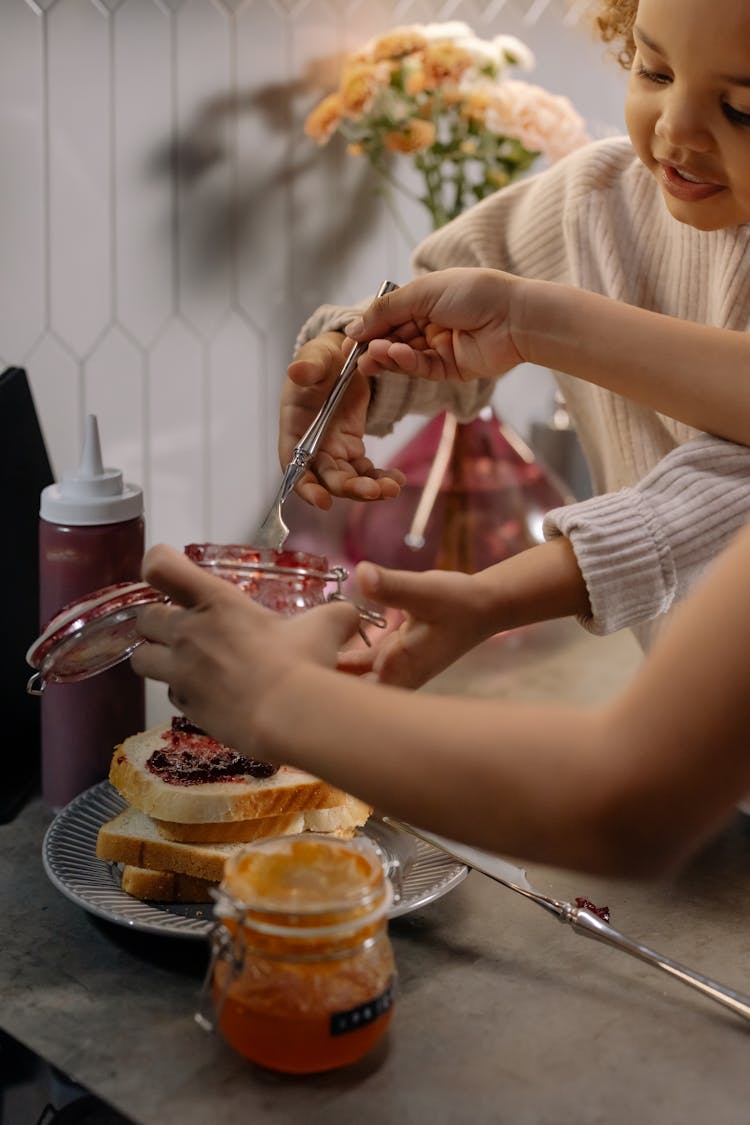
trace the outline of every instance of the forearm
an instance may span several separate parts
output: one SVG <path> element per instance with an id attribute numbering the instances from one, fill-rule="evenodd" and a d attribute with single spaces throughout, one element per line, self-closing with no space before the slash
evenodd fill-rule
<path id="1" fill-rule="evenodd" d="M 562 371 L 604 387 L 700 429 L 746 445 L 750 444 L 750 410 L 740 407 L 747 400 L 750 365 L 750 339 L 745 333 L 710 327 L 647 311 L 583 290 L 545 282 L 521 281 L 519 329 L 513 337 L 525 360 Z"/>
<path id="2" fill-rule="evenodd" d="M 482 606 L 487 624 L 486 635 L 490 636 L 499 631 L 550 619 L 574 615 L 580 617 L 590 614 L 587 588 L 570 541 L 562 535 L 545 543 L 531 548 L 475 575 L 477 601 Z"/>
<path id="3" fill-rule="evenodd" d="M 554 706 L 543 708 L 440 696 L 379 686 L 308 665 L 293 670 L 282 691 L 283 705 L 269 697 L 254 714 L 260 742 L 274 757 L 321 776 L 382 810 L 448 836 L 497 852 L 588 869 L 615 870 L 619 865 L 607 840 L 607 772 L 597 765 L 602 761 L 598 714 Z"/>
<path id="4" fill-rule="evenodd" d="M 676 733 L 670 711 L 659 723 L 640 721 L 630 703 L 623 711 L 520 704 L 417 693 L 379 686 L 308 665 L 294 670 L 285 684 L 282 706 L 266 700 L 254 715 L 260 742 L 275 757 L 324 778 L 382 810 L 430 830 L 500 854 L 616 876 L 651 877 L 670 871 L 729 815 L 742 787 L 739 755 L 728 778 L 711 776 L 705 756 L 716 755 L 716 745 L 699 720 L 697 732 L 682 729 L 696 720 L 701 700 L 694 694 L 692 708 L 661 676 L 646 691 L 647 714 L 651 720 L 660 698 L 689 712 Z M 744 752 L 744 779 L 750 788 L 750 770 Z M 686 765 L 680 760 L 685 751 L 696 759 Z"/>
<path id="5" fill-rule="evenodd" d="M 621 832 L 625 821 L 636 824 L 643 848 L 672 847 L 675 860 L 679 860 L 730 815 L 736 803 L 750 791 L 750 694 L 748 690 L 747 638 L 750 631 L 750 600 L 747 595 L 747 575 L 750 564 L 750 525 L 740 533 L 680 609 L 627 689 L 608 706 L 606 720 L 609 731 L 607 754 L 628 765 L 619 785 L 619 799 L 613 807 L 612 832 Z"/>
<path id="6" fill-rule="evenodd" d="M 750 627 L 750 604 L 746 595 L 746 575 L 750 557 L 749 529 L 719 563 L 625 693 L 611 704 L 591 711 L 549 705 L 529 707 L 482 700 L 451 698 L 376 686 L 299 662 L 266 694 L 251 716 L 255 734 L 271 756 L 318 774 L 382 809 L 442 833 L 491 850 L 571 867 L 616 874 L 649 875 L 669 869 L 718 827 L 750 785 L 750 760 L 747 749 L 750 715 L 745 654 Z"/>

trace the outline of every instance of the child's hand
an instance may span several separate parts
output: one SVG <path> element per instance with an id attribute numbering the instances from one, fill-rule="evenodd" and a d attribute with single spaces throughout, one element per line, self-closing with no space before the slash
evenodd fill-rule
<path id="1" fill-rule="evenodd" d="M 494 270 L 473 268 L 453 268 L 421 277 L 373 302 L 360 319 L 347 326 L 346 333 L 358 342 L 370 341 L 368 349 L 358 363 L 363 375 L 372 376 L 384 368 L 435 381 L 466 381 L 483 377 L 498 377 L 524 359 L 514 341 L 514 329 L 520 336 L 524 286 L 523 280 Z"/>
<path id="2" fill-rule="evenodd" d="M 357 674 L 372 673 L 381 683 L 410 688 L 418 688 L 496 630 L 493 626 L 488 633 L 488 618 L 485 599 L 480 597 L 474 577 L 461 573 L 435 570 L 419 573 L 384 569 L 369 563 L 360 563 L 356 575 L 359 592 L 369 600 L 404 611 L 405 617 L 398 627 L 377 638 L 371 635 L 373 647 L 364 651 L 359 648 L 340 652 L 337 665 L 341 671 Z"/>
<path id="3" fill-rule="evenodd" d="M 374 500 L 397 497 L 404 479 L 400 470 L 377 469 L 366 456 L 363 437 L 370 392 L 368 380 L 360 372 L 356 372 L 329 425 L 313 464 L 296 487 L 299 495 L 310 504 L 325 510 L 330 509 L 333 496 L 361 500 Z M 352 346 L 342 333 L 328 331 L 304 344 L 290 365 L 281 399 L 278 448 L 282 469 L 291 461 L 292 452 L 320 409 Z"/>
<path id="4" fill-rule="evenodd" d="M 231 583 L 207 573 L 180 553 L 163 545 L 148 550 L 142 566 L 143 578 L 175 603 L 148 606 L 139 611 L 138 628 L 147 641 L 136 649 L 130 661 L 137 674 L 168 683 L 170 699 L 188 718 L 216 738 L 238 750 L 252 754 L 256 752 L 256 713 L 291 673 L 305 663 L 334 667 L 338 650 L 359 628 L 359 613 L 351 603 L 336 602 L 286 618 L 260 606 Z"/>

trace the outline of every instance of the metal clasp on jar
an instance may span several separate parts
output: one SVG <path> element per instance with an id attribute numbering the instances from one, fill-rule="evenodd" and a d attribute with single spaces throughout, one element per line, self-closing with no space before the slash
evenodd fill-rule
<path id="1" fill-rule="evenodd" d="M 360 621 L 359 634 L 367 645 L 371 648 L 371 643 L 364 629 L 363 624 L 371 624 L 383 630 L 386 626 L 386 618 L 379 612 L 361 605 L 343 593 L 343 584 L 348 577 L 349 572 L 346 568 L 339 566 L 332 568 L 331 577 L 337 581 L 337 590 L 328 595 L 327 601 L 347 601 L 352 603 L 359 613 Z M 327 576 L 326 580 L 330 580 Z"/>

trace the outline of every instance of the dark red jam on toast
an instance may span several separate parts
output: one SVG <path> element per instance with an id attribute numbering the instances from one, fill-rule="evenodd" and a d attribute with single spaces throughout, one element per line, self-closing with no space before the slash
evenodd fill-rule
<path id="1" fill-rule="evenodd" d="M 163 748 L 153 751 L 146 764 L 146 768 L 169 784 L 189 785 L 220 781 L 241 781 L 250 776 L 256 778 L 268 778 L 277 772 L 278 767 L 270 763 L 246 757 L 235 750 L 215 740 L 183 716 L 177 716 L 172 719 L 171 727 L 162 734 Z"/>

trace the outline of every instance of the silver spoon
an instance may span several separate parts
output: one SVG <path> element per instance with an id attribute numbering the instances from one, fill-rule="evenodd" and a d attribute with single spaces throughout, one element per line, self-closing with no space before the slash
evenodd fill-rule
<path id="1" fill-rule="evenodd" d="M 293 450 L 292 458 L 285 468 L 279 489 L 260 527 L 253 538 L 254 546 L 280 550 L 289 535 L 289 529 L 281 515 L 282 506 L 307 468 L 316 453 L 330 421 L 356 369 L 357 361 L 367 348 L 366 344 L 356 344 L 348 356 L 328 396 L 313 422 Z M 399 287 L 395 283 L 385 280 L 379 288 L 377 298 Z"/>

